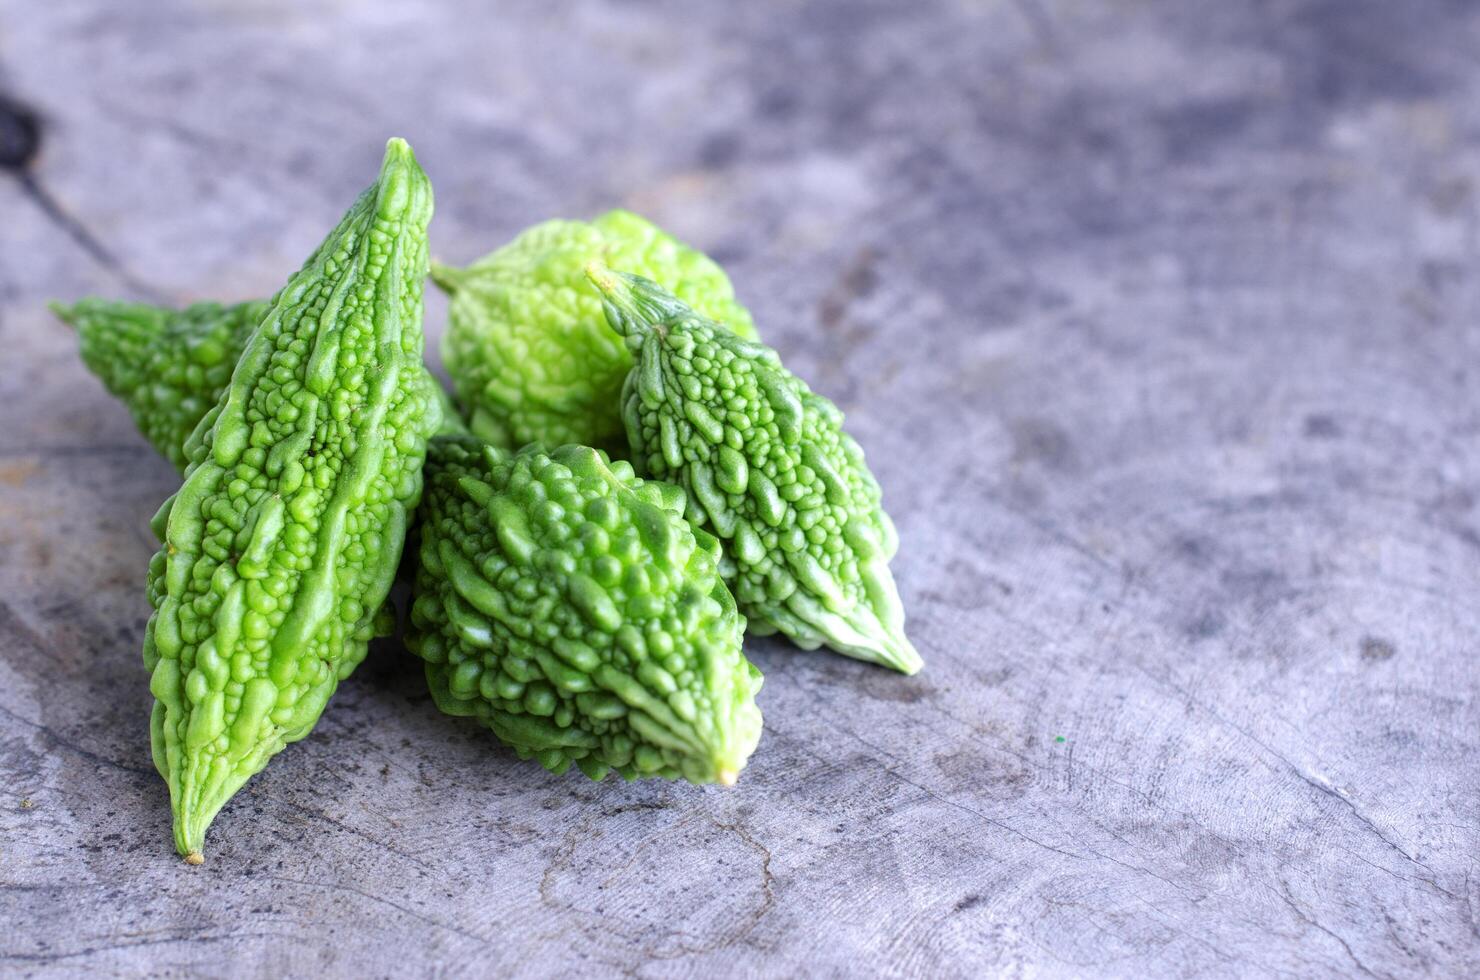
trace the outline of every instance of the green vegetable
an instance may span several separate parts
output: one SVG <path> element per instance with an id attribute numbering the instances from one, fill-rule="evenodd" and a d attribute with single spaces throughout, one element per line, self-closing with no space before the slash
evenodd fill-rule
<path id="1" fill-rule="evenodd" d="M 432 398 L 436 401 L 440 414 L 440 424 L 435 435 L 451 435 L 468 434 L 469 432 L 450 396 L 445 387 L 428 371 L 424 370 L 424 381 Z"/>
<path id="2" fill-rule="evenodd" d="M 269 306 L 264 300 L 225 306 L 205 301 L 178 311 L 149 305 L 88 298 L 73 305 L 51 304 L 54 312 L 78 331 L 82 360 L 112 394 L 124 402 L 144 437 L 183 472 L 187 462 L 183 447 L 187 437 L 224 391 L 245 343 Z"/>
<path id="3" fill-rule="evenodd" d="M 880 488 L 866 466 L 861 448 L 842 430 L 842 412 L 785 369 L 773 349 L 735 337 L 644 277 L 612 272 L 595 264 L 587 272 L 604 297 L 606 317 L 636 356 L 622 393 L 623 414 L 636 465 L 648 475 L 680 482 L 692 503 L 691 519 L 712 529 L 726 543 L 724 573 L 742 610 L 758 632 L 780 630 L 808 650 L 824 644 L 844 654 L 914 674 L 924 664 L 903 631 L 904 614 L 888 563 L 898 546 L 894 526 L 882 509 Z"/>
<path id="4" fill-rule="evenodd" d="M 422 290 L 432 198 L 430 185 L 403 140 L 389 142 L 379 177 L 275 298 L 246 346 L 224 395 L 187 440 L 188 467 L 182 487 L 161 509 L 153 524 L 164 545 L 150 563 L 149 594 L 155 610 L 146 630 L 144 653 L 156 702 L 150 722 L 155 764 L 169 783 L 176 847 L 198 864 L 206 831 L 221 806 L 283 746 L 308 734 L 337 685 L 361 660 L 402 551 L 409 515 L 421 495 L 424 451 L 440 414 L 421 367 Z"/>
<path id="5" fill-rule="evenodd" d="M 583 266 L 593 258 L 664 281 L 689 304 L 745 337 L 756 336 L 749 313 L 735 301 L 727 276 L 710 258 L 684 245 L 639 216 L 615 210 L 590 222 L 552 220 L 532 227 L 501 248 L 462 270 L 433 263 L 432 278 L 450 296 L 449 325 L 441 351 L 473 433 L 487 442 L 506 449 L 537 441 L 552 446 L 570 443 L 617 448 L 622 436 L 619 396 L 622 380 L 632 365 L 631 356 L 606 327 L 599 302 L 583 279 Z"/>
<path id="6" fill-rule="evenodd" d="M 761 717 L 753 699 L 761 677 L 740 652 L 744 622 L 717 572 L 718 542 L 681 517 L 682 495 L 675 487 L 637 480 L 626 462 L 611 462 L 595 449 L 571 445 L 549 452 L 533 445 L 512 456 L 468 438 L 435 440 L 431 453 L 407 646 L 423 659 L 436 703 L 449 714 L 475 716 L 518 753 L 559 774 L 573 763 L 594 780 L 613 768 L 625 777 L 680 776 L 696 783 L 732 783 L 760 738 Z"/>
<path id="7" fill-rule="evenodd" d="M 180 310 L 89 297 L 69 307 L 54 302 L 50 308 L 78 331 L 84 362 L 126 406 L 150 443 L 183 472 L 187 463 L 184 443 L 224 391 L 241 353 L 271 301 L 254 301 L 227 306 L 205 301 Z M 467 434 L 466 428 L 443 385 L 423 369 L 423 382 L 441 410 L 439 434 Z M 389 599 L 375 623 L 375 637 L 393 634 L 396 614 Z"/>
<path id="8" fill-rule="evenodd" d="M 271 301 L 252 301 L 228 306 L 204 301 L 181 310 L 89 297 L 73 305 L 51 304 L 52 311 L 78 331 L 83 362 L 127 408 L 147 440 L 183 472 L 187 463 L 184 442 L 225 390 L 240 355 Z M 444 388 L 428 372 L 426 381 L 442 409 L 443 433 L 466 432 Z"/>

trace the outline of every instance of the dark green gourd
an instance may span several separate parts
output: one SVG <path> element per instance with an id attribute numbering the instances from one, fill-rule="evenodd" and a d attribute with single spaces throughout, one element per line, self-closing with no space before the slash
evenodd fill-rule
<path id="1" fill-rule="evenodd" d="M 733 782 L 759 739 L 762 720 L 754 699 L 761 677 L 740 652 L 744 622 L 717 572 L 718 542 L 681 517 L 682 494 L 673 486 L 637 480 L 626 462 L 612 462 L 594 449 L 572 445 L 548 452 L 535 445 L 511 455 L 468 438 L 434 440 L 428 465 L 408 646 L 426 662 L 426 676 L 439 706 L 450 714 L 474 716 L 525 759 L 532 757 L 556 773 L 574 764 L 595 780 L 614 769 L 625 777 L 682 777 L 696 783 Z"/>
<path id="2" fill-rule="evenodd" d="M 69 306 L 54 302 L 51 310 L 77 330 L 83 362 L 128 409 L 144 437 L 183 472 L 187 464 L 183 444 L 203 416 L 216 404 L 249 337 L 269 305 L 264 300 L 228 305 L 202 301 L 180 310 L 89 297 Z"/>
<path id="3" fill-rule="evenodd" d="M 699 314 L 652 281 L 592 265 L 587 273 L 604 297 L 607 319 L 636 359 L 623 387 L 623 417 L 635 464 L 644 475 L 680 483 L 690 499 L 690 519 L 712 530 L 725 544 L 724 574 L 755 632 L 781 631 L 805 649 L 825 645 L 844 654 L 913 674 L 923 663 L 904 631 L 904 613 L 888 563 L 898 545 L 894 527 L 881 505 L 881 492 L 857 443 L 842 430 L 843 413 L 786 369 L 773 349 L 741 338 Z"/>
<path id="4" fill-rule="evenodd" d="M 248 340 L 271 301 L 254 301 L 230 305 L 202 301 L 181 309 L 88 297 L 71 305 L 52 303 L 52 311 L 78 331 L 81 357 L 91 372 L 126 406 L 139 429 L 153 447 L 183 471 L 188 463 L 183 445 L 200 421 L 218 401 Z M 442 410 L 442 432 L 449 434 L 466 431 L 445 389 L 429 372 L 425 380 Z"/>

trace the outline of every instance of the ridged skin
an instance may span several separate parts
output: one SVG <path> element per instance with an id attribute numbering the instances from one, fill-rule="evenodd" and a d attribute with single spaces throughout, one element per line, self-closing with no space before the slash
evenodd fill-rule
<path id="1" fill-rule="evenodd" d="M 124 403 L 144 437 L 183 472 L 188 463 L 183 446 L 200 421 L 218 401 L 248 340 L 270 305 L 270 301 L 253 301 L 231 305 L 201 301 L 182 310 L 88 297 L 72 305 L 51 303 L 52 311 L 78 331 L 82 360 L 110 392 Z M 442 410 L 441 435 L 467 431 L 442 384 L 427 372 L 425 382 Z"/>
<path id="2" fill-rule="evenodd" d="M 125 403 L 142 435 L 183 473 L 187 463 L 183 444 L 203 416 L 214 406 L 228 381 L 247 340 L 269 306 L 265 300 L 228 305 L 202 301 L 180 310 L 89 297 L 70 306 L 51 304 L 54 312 L 77 330 L 82 360 L 111 393 Z"/>
<path id="3" fill-rule="evenodd" d="M 146 630 L 144 653 L 156 702 L 150 723 L 155 763 L 170 785 L 176 847 L 198 864 L 207 828 L 222 805 L 280 749 L 309 732 L 337 685 L 360 662 L 398 565 L 410 513 L 420 498 L 426 445 L 440 414 L 421 367 L 422 284 L 427 262 L 426 227 L 432 212 L 431 187 L 404 141 L 389 142 L 379 178 L 276 297 L 249 341 L 223 396 L 186 443 L 190 462 L 183 485 L 154 520 L 163 545 L 150 564 L 149 591 L 155 610 Z"/>
<path id="4" fill-rule="evenodd" d="M 434 264 L 431 277 L 450 296 L 449 323 L 441 351 L 473 433 L 489 443 L 507 449 L 538 441 L 551 446 L 575 443 L 616 450 L 625 448 L 618 402 L 622 381 L 632 364 L 630 354 L 605 326 L 600 303 L 582 277 L 585 264 L 595 259 L 663 281 L 694 308 L 745 337 L 756 337 L 750 315 L 735 299 L 731 285 L 719 265 L 635 214 L 616 210 L 589 222 L 553 220 L 534 226 L 503 247 L 462 270 Z"/>
<path id="5" fill-rule="evenodd" d="M 739 338 L 700 315 L 652 281 L 593 265 L 587 272 L 604 297 L 607 319 L 637 358 L 622 391 L 623 414 L 635 465 L 646 475 L 680 483 L 688 494 L 690 519 L 711 529 L 725 544 L 724 573 L 742 610 L 758 633 L 779 630 L 807 649 L 824 644 L 847 655 L 913 674 L 924 664 L 903 631 L 904 615 L 888 562 L 897 548 L 897 535 L 881 504 L 881 493 L 857 443 L 842 430 L 842 412 L 783 367 L 774 349 Z"/>
<path id="6" fill-rule="evenodd" d="M 533 757 L 557 774 L 574 763 L 594 780 L 613 768 L 625 777 L 682 777 L 696 783 L 733 782 L 759 739 L 762 719 L 753 699 L 761 677 L 740 652 L 744 622 L 717 571 L 718 541 L 691 528 L 681 515 L 682 494 L 673 486 L 636 480 L 628 463 L 610 462 L 595 449 L 571 445 L 549 452 L 533 445 L 511 456 L 470 438 L 438 438 L 431 447 L 408 645 L 424 661 L 433 696 L 445 712 L 476 717 L 523 758 Z"/>

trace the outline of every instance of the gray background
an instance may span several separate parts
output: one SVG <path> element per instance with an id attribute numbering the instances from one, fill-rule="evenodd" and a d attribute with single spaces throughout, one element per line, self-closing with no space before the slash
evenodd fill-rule
<path id="1" fill-rule="evenodd" d="M 1480 631 L 1480 317 L 1476 183 L 1480 168 L 1480 10 L 1463 2 L 891 2 L 500 4 L 0 1 L 0 88 L 43 115 L 43 149 L 31 168 L 0 175 L 0 974 L 425 974 L 838 975 L 1393 976 L 1480 971 L 1480 712 L 1475 702 Z M 204 868 L 186 868 L 170 849 L 166 792 L 147 754 L 147 679 L 140 663 L 149 516 L 177 482 L 76 359 L 75 340 L 42 303 L 86 294 L 237 299 L 273 291 L 369 180 L 390 134 L 411 140 L 437 187 L 433 253 L 464 263 L 536 220 L 632 206 L 718 257 L 790 366 L 843 406 L 884 487 L 904 542 L 895 569 L 927 669 L 915 679 L 766 640 L 746 646 L 764 673 L 765 739 L 736 789 L 595 783 L 522 764 L 469 723 L 438 716 L 408 655 L 387 644 L 342 688 L 313 735 L 279 756 L 218 818 Z M 427 330 L 440 337 L 446 304 L 431 298 Z"/>

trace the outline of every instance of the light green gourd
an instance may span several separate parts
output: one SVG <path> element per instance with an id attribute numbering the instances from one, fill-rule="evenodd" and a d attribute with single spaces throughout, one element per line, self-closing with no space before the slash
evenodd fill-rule
<path id="1" fill-rule="evenodd" d="M 606 326 L 599 300 L 584 281 L 583 266 L 594 259 L 658 279 L 695 308 L 743 337 L 756 337 L 750 315 L 735 299 L 731 283 L 717 264 L 637 215 L 619 209 L 589 222 L 554 220 L 532 226 L 508 244 L 463 269 L 433 263 L 431 277 L 449 296 L 449 326 L 442 342 L 442 355 L 472 432 L 488 443 L 510 449 L 535 441 L 552 446 L 575 443 L 616 450 L 623 447 L 619 398 L 622 382 L 632 363 L 630 354 Z"/>

